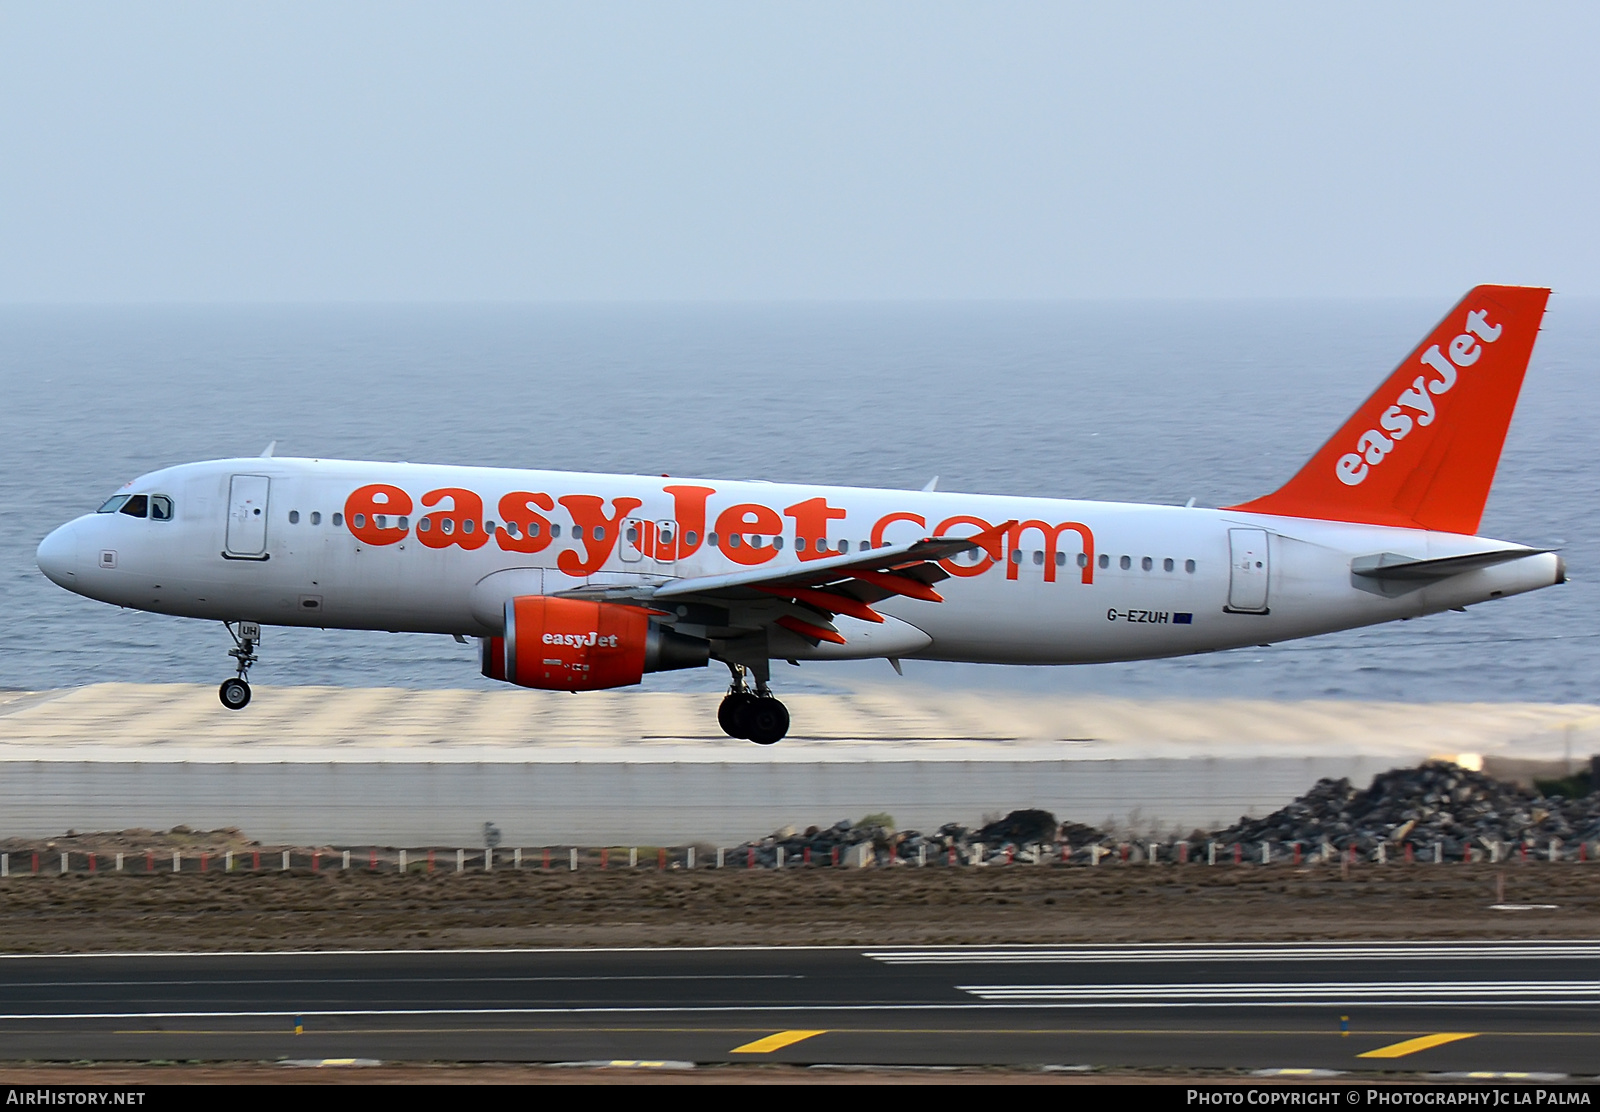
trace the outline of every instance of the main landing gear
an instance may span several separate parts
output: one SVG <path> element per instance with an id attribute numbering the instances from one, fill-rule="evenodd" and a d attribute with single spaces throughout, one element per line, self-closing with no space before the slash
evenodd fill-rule
<path id="1" fill-rule="evenodd" d="M 771 694 L 764 668 L 756 674 L 754 693 L 746 685 L 747 669 L 742 665 L 729 663 L 733 678 L 729 691 L 717 710 L 719 725 L 730 737 L 743 738 L 764 745 L 774 744 L 786 735 L 790 724 L 790 716 L 784 704 Z"/>
<path id="2" fill-rule="evenodd" d="M 248 670 L 257 660 L 254 650 L 260 639 L 260 628 L 256 622 L 239 622 L 237 633 L 232 622 L 223 623 L 236 644 L 235 648 L 228 651 L 228 655 L 237 661 L 237 676 L 224 681 L 219 688 L 219 700 L 229 710 L 242 710 L 251 700 L 251 689 L 247 680 Z"/>

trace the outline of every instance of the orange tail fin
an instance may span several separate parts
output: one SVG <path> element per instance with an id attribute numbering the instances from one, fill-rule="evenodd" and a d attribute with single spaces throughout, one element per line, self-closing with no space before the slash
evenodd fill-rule
<path id="1" fill-rule="evenodd" d="M 1463 534 L 1476 533 L 1550 291 L 1532 287 L 1480 286 L 1471 291 L 1288 484 L 1271 494 L 1228 509 L 1297 517 L 1408 527 Z"/>

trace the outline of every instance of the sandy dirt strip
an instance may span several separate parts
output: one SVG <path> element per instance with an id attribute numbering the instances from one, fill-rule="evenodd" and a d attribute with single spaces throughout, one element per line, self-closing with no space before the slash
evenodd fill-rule
<path id="1" fill-rule="evenodd" d="M 1362 865 L 1343 874 L 1339 866 L 1155 866 L 833 869 L 659 871 L 627 868 L 420 875 L 342 871 L 241 874 L 113 873 L 19 876 L 0 881 L 0 931 L 9 952 L 680 945 L 823 944 L 868 945 L 1224 941 L 1575 938 L 1600 937 L 1600 864 Z M 1503 886 L 1505 903 L 1525 910 L 1496 910 Z"/>

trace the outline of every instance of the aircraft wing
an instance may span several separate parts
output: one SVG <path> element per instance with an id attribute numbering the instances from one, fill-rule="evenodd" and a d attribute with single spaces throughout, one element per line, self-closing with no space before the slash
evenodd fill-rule
<path id="1" fill-rule="evenodd" d="M 762 616 L 812 641 L 845 642 L 830 620 L 837 613 L 879 624 L 884 620 L 871 606 L 889 597 L 902 596 L 937 603 L 943 599 L 932 586 L 950 576 L 937 562 L 972 550 L 984 550 L 994 559 L 1001 559 L 1000 540 L 1015 522 L 1005 522 L 972 537 L 932 537 L 905 544 L 821 558 L 795 564 L 716 575 L 671 579 L 659 583 L 591 584 L 560 595 L 654 606 L 670 601 L 732 605 L 777 600 L 791 604 L 775 616 Z"/>

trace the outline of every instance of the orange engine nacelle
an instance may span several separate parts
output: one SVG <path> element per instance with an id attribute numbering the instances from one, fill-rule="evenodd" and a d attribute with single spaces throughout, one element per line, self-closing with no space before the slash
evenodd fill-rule
<path id="1" fill-rule="evenodd" d="M 635 606 L 542 596 L 521 596 L 505 602 L 503 637 L 483 639 L 483 675 L 525 687 L 572 691 L 604 689 L 638 684 L 644 673 L 705 665 L 709 658 L 709 642 L 679 634 L 651 621 L 651 611 Z"/>

